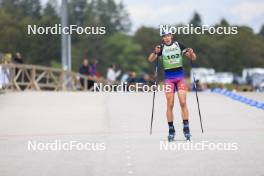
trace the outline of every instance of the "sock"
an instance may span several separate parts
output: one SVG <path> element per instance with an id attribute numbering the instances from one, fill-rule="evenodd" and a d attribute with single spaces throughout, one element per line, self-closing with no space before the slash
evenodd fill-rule
<path id="1" fill-rule="evenodd" d="M 183 124 L 186 125 L 190 124 L 189 123 L 189 121 L 187 120 L 183 120 Z"/>
<path id="2" fill-rule="evenodd" d="M 169 130 L 169 134 L 175 133 L 174 125 L 173 124 L 173 120 L 172 122 L 168 122 Z"/>
<path id="3" fill-rule="evenodd" d="M 173 124 L 173 120 L 172 122 L 168 122 L 168 126 L 171 127 L 175 126 Z"/>
<path id="4" fill-rule="evenodd" d="M 189 121 L 187 120 L 183 120 L 183 129 L 184 133 L 189 133 L 190 132 L 189 127 Z"/>
<path id="5" fill-rule="evenodd" d="M 183 124 L 184 128 L 189 128 L 189 121 L 187 120 L 183 120 Z"/>

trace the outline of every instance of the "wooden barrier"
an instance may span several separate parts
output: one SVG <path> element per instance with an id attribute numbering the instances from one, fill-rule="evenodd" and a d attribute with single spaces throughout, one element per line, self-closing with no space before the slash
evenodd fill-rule
<path id="1" fill-rule="evenodd" d="M 57 69 L 48 67 L 32 65 L 16 64 L 0 64 L 1 69 L 0 76 L 5 79 L 4 84 L 2 81 L 2 89 L 8 89 L 17 91 L 28 90 L 34 90 L 38 91 L 42 90 L 65 91 L 71 91 L 83 90 L 85 91 L 90 90 L 94 87 L 90 85 L 94 84 L 92 82 L 103 83 L 107 82 L 103 79 L 98 79 L 93 77 L 81 75 L 77 73 L 73 72 L 65 71 L 61 69 Z"/>

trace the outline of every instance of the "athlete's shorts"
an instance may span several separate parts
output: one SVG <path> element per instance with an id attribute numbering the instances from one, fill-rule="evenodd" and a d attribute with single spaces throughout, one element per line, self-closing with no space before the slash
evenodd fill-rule
<path id="1" fill-rule="evenodd" d="M 178 77 L 180 78 L 166 79 L 165 80 L 165 93 L 173 93 L 180 90 L 186 91 L 187 90 L 187 86 L 186 86 L 184 77 Z"/>
<path id="2" fill-rule="evenodd" d="M 184 72 L 182 67 L 173 69 L 165 70 L 165 93 L 174 93 L 175 91 L 184 90 L 184 91 L 188 89 L 187 88 L 185 82 L 184 76 Z"/>

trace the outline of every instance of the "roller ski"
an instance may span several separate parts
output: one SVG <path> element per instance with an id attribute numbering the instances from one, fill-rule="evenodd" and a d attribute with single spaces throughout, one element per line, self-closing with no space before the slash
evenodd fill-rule
<path id="1" fill-rule="evenodd" d="M 174 126 L 170 126 L 169 129 L 168 141 L 170 142 L 174 141 L 175 133 L 175 131 Z"/>

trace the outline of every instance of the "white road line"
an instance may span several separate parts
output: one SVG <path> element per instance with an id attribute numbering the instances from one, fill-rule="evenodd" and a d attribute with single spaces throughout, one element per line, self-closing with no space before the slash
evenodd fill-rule
<path id="1" fill-rule="evenodd" d="M 134 171 L 130 170 L 129 169 L 128 174 L 133 174 L 133 172 Z"/>
<path id="2" fill-rule="evenodd" d="M 126 166 L 131 169 L 127 171 L 127 174 L 132 175 L 134 173 L 132 169 L 131 168 L 132 164 L 133 165 L 131 162 L 132 157 L 129 155 L 131 152 L 130 148 L 131 148 L 130 144 L 129 143 L 129 131 L 127 127 L 127 124 L 124 122 L 122 122 L 122 131 L 124 131 L 124 135 L 123 137 L 125 146 L 126 160 L 128 161 L 126 165 Z"/>
<path id="3" fill-rule="evenodd" d="M 128 168 L 129 167 L 132 166 L 132 163 L 127 163 Z"/>

